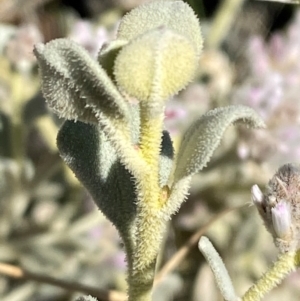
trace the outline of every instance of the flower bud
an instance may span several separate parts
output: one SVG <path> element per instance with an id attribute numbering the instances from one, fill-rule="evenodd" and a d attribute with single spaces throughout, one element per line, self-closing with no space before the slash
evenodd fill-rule
<path id="1" fill-rule="evenodd" d="M 284 201 L 280 201 L 275 207 L 271 208 L 272 219 L 274 230 L 278 237 L 284 239 L 289 233 L 291 225 L 291 216 L 290 203 L 288 203 Z"/>
<path id="2" fill-rule="evenodd" d="M 165 27 L 158 27 L 136 38 L 122 48 L 116 58 L 114 68 L 114 75 L 119 88 L 131 96 L 135 97 L 141 101 L 148 101 L 150 100 L 164 103 L 169 97 L 177 93 L 187 85 L 194 77 L 197 66 L 198 55 L 191 41 L 185 37 Z"/>
<path id="3" fill-rule="evenodd" d="M 269 182 L 267 186 L 267 190 L 264 196 L 256 184 L 252 188 L 252 199 L 258 210 L 268 230 L 273 236 L 275 244 L 281 253 L 298 250 L 300 246 L 300 170 L 300 166 L 293 164 L 285 164 L 280 168 Z"/>
<path id="4" fill-rule="evenodd" d="M 252 200 L 254 204 L 258 206 L 259 205 L 262 203 L 263 199 L 263 194 L 259 187 L 257 186 L 259 185 L 253 185 L 251 189 L 252 196 Z"/>

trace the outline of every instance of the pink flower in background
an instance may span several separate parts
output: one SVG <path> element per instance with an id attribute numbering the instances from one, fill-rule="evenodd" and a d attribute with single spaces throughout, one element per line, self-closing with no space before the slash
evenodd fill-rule
<path id="1" fill-rule="evenodd" d="M 178 134 L 179 129 L 181 124 L 185 122 L 185 118 L 186 118 L 188 114 L 187 110 L 183 104 L 179 102 L 173 101 L 167 107 L 165 111 L 165 124 L 167 129 L 170 133 L 174 135 Z"/>
<path id="2" fill-rule="evenodd" d="M 299 161 L 300 155 L 300 100 L 299 102 L 300 88 L 300 10 L 298 10 L 293 21 L 289 26 L 285 32 L 276 33 L 271 36 L 269 42 L 265 42 L 263 38 L 255 36 L 249 39 L 249 48 L 247 54 L 247 61 L 250 71 L 247 78 L 236 88 L 232 95 L 232 99 L 233 103 L 247 105 L 253 108 L 262 116 L 266 123 L 267 129 L 263 131 L 253 131 L 248 135 L 242 128 L 240 132 L 241 136 L 238 143 L 238 154 L 242 159 L 252 158 L 260 162 L 266 162 L 275 168 L 284 162 Z"/>
<path id="3" fill-rule="evenodd" d="M 263 37 L 257 36 L 255 36 L 250 39 L 248 47 L 249 47 L 247 54 L 248 54 L 249 60 L 251 60 L 250 68 L 253 75 L 260 76 L 264 76 L 268 73 L 269 69 L 269 63 L 270 63 L 269 59 L 270 59 L 266 50 L 266 46 Z"/>
<path id="4" fill-rule="evenodd" d="M 69 38 L 73 40 L 85 48 L 93 57 L 97 57 L 99 50 L 103 45 L 107 41 L 111 38 L 107 30 L 104 26 L 96 26 L 88 21 L 83 20 L 79 20 L 75 22 L 69 35 Z"/>
<path id="5" fill-rule="evenodd" d="M 209 104 L 210 102 L 208 89 L 203 85 L 198 83 L 194 83 L 189 85 L 186 90 L 171 99 L 167 104 L 165 112 L 165 125 L 167 130 L 174 136 L 180 136 L 190 123 L 197 118 L 206 112 L 209 108 Z"/>

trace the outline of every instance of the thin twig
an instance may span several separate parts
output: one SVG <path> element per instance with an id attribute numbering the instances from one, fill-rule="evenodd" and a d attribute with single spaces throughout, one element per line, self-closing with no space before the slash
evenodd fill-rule
<path id="1" fill-rule="evenodd" d="M 116 291 L 111 290 L 109 291 L 102 290 L 75 282 L 70 282 L 58 279 L 48 276 L 36 273 L 30 272 L 21 268 L 20 267 L 4 263 L 0 263 L 0 274 L 2 274 L 13 278 L 24 279 L 30 280 L 55 286 L 65 289 L 69 291 L 77 291 L 82 293 L 91 295 L 95 297 L 100 301 L 124 301 L 127 299 L 126 294 Z"/>
<path id="2" fill-rule="evenodd" d="M 162 281 L 165 276 L 170 273 L 177 268 L 182 261 L 188 254 L 193 247 L 198 244 L 199 240 L 203 234 L 207 231 L 210 226 L 222 217 L 227 214 L 234 211 L 245 207 L 247 205 L 241 205 L 243 206 L 239 206 L 232 208 L 227 209 L 223 211 L 215 216 L 205 225 L 195 233 L 192 236 L 171 258 L 163 267 L 157 274 L 154 281 L 154 285 L 155 285 Z"/>

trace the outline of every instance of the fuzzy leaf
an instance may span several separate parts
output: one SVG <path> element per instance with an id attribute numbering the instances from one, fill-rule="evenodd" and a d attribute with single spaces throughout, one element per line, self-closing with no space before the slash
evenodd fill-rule
<path id="1" fill-rule="evenodd" d="M 132 146 L 130 134 L 131 114 L 129 106 L 106 73 L 89 55 L 85 50 L 75 43 L 66 39 L 60 39 L 49 42 L 47 45 L 39 45 L 34 49 L 39 62 L 42 76 L 42 85 L 44 94 L 51 108 L 61 117 L 68 119 L 77 119 L 87 122 L 99 123 L 101 127 L 119 155 L 122 162 L 125 166 L 137 176 L 143 171 L 143 164 L 136 158 L 136 154 Z"/>
<path id="2" fill-rule="evenodd" d="M 57 142 L 60 153 L 65 162 L 73 171 L 77 177 L 90 193 L 98 206 L 107 217 L 116 227 L 124 238 L 129 232 L 136 214 L 136 200 L 135 189 L 131 174 L 125 168 L 120 162 L 113 147 L 99 127 L 95 125 L 71 121 L 66 121 L 61 128 L 57 138 Z"/>
<path id="3" fill-rule="evenodd" d="M 66 121 L 60 129 L 57 139 L 58 148 L 62 157 L 66 163 L 72 170 L 76 176 L 89 192 L 100 209 L 116 227 L 123 238 L 127 248 L 132 248 L 133 242 L 128 241 L 131 237 L 134 227 L 136 212 L 136 205 L 137 201 L 135 191 L 136 191 L 135 180 L 129 172 L 121 163 L 114 148 L 105 135 L 99 126 L 80 122 Z M 173 154 L 173 147 L 169 134 L 165 131 L 163 134 L 160 157 L 160 180 L 163 187 L 169 175 L 171 169 Z"/>
<path id="4" fill-rule="evenodd" d="M 195 73 L 197 65 L 197 56 L 194 48 L 191 42 L 183 36 L 179 35 L 164 27 L 161 27 L 150 31 L 132 41 L 121 49 L 115 61 L 114 73 L 118 86 L 130 95 L 135 97 L 142 101 L 154 100 L 160 104 L 163 104 L 165 100 L 185 87 L 192 79 Z"/>
<path id="5" fill-rule="evenodd" d="M 178 211 L 181 205 L 186 198 L 188 194 L 191 183 L 192 176 L 188 176 L 173 184 L 170 190 L 170 194 L 169 198 L 166 203 L 161 212 L 165 216 L 165 220 L 169 219 L 171 215 Z"/>
<path id="6" fill-rule="evenodd" d="M 183 136 L 177 158 L 177 162 L 174 179 L 175 183 L 183 178 L 190 176 L 200 171 L 209 161 L 214 151 L 218 146 L 223 135 L 228 126 L 238 121 L 242 121 L 253 128 L 261 128 L 265 126 L 264 122 L 258 114 L 251 108 L 244 106 L 227 106 L 229 107 L 218 108 L 208 112 L 193 123 Z"/>
<path id="7" fill-rule="evenodd" d="M 199 55 L 202 49 L 202 44 L 203 44 L 199 20 L 196 16 L 191 7 L 182 1 L 154 1 L 135 8 L 123 17 L 120 23 L 117 35 L 118 39 L 122 39 L 130 41 L 152 29 L 163 26 L 185 37 L 191 41 L 196 49 L 196 53 Z"/>
<path id="8" fill-rule="evenodd" d="M 90 56 L 82 47 L 68 39 L 58 39 L 50 42 L 45 45 L 40 44 L 35 47 L 34 52 L 38 60 L 39 65 L 42 78 L 42 87 L 43 93 L 50 107 L 61 117 L 68 119 L 81 120 L 85 122 L 97 122 L 97 114 L 107 118 L 116 118 L 120 120 L 128 120 L 129 114 L 127 104 L 111 80 L 103 69 Z"/>
<path id="9" fill-rule="evenodd" d="M 193 123 L 183 136 L 177 157 L 177 162 L 172 185 L 170 192 L 170 196 L 163 210 L 163 211 L 166 216 L 170 216 L 177 211 L 188 194 L 192 176 L 193 175 L 201 170 L 209 161 L 214 151 L 219 144 L 224 132 L 229 125 L 238 121 L 243 121 L 252 127 L 257 128 L 266 126 L 263 121 L 253 109 L 243 106 L 227 106 L 229 107 L 218 108 L 209 112 L 201 117 Z"/>
<path id="10" fill-rule="evenodd" d="M 213 272 L 218 286 L 223 297 L 225 301 L 238 301 L 238 298 L 235 292 L 231 279 L 222 259 L 215 249 L 214 247 L 207 237 L 202 236 L 198 244 L 199 250 L 200 250 L 210 266 Z"/>
<path id="11" fill-rule="evenodd" d="M 121 40 L 115 40 L 103 45 L 103 46 L 100 50 L 98 56 L 98 61 L 99 63 L 105 70 L 110 77 L 113 78 L 113 68 L 115 59 L 122 47 L 128 43 L 127 41 Z"/>

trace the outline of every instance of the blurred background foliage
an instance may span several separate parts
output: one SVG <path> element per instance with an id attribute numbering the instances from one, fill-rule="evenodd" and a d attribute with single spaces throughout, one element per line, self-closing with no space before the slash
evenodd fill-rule
<path id="1" fill-rule="evenodd" d="M 228 130 L 212 161 L 204 171 L 195 177 L 189 198 L 171 222 L 162 247 L 158 268 L 162 268 L 182 245 L 190 250 L 186 257 L 173 262 L 173 268 L 156 286 L 154 296 L 155 301 L 190 301 L 222 300 L 215 286 L 212 274 L 196 246 L 185 246 L 192 235 L 218 214 L 229 208 L 239 208 L 217 219 L 205 232 L 223 257 L 233 279 L 237 291 L 240 295 L 261 275 L 276 256 L 276 250 L 250 202 L 250 188 L 254 183 L 263 187 L 281 164 L 289 162 L 298 162 L 300 153 L 300 34 L 300 10 L 298 6 L 274 2 L 231 0 L 216 1 L 208 0 L 191 0 L 187 1 L 200 17 L 205 43 L 196 79 L 187 89 L 171 99 L 166 107 L 166 127 L 170 132 L 176 147 L 184 129 L 196 118 L 210 109 L 230 104 L 245 104 L 257 110 L 267 123 L 268 129 L 255 131 L 240 127 Z M 37 66 L 32 50 L 34 44 L 62 37 L 69 37 L 84 46 L 94 58 L 103 44 L 114 37 L 120 19 L 124 13 L 148 0 L 0 0 L 0 300 L 5 301 L 71 301 L 79 294 L 74 285 L 73 290 L 67 290 L 39 281 L 31 281 L 24 275 L 17 280 L 15 274 L 4 268 L 6 264 L 65 281 L 76 281 L 99 289 L 125 291 L 126 266 L 121 242 L 116 231 L 95 207 L 90 197 L 62 162 L 56 148 L 56 135 L 61 122 L 47 108 L 40 90 Z M 264 300 L 298 300 L 300 296 L 300 274 L 295 272 L 277 289 Z"/>

